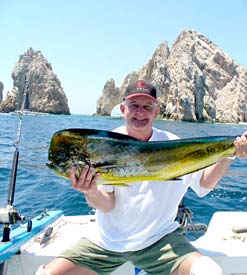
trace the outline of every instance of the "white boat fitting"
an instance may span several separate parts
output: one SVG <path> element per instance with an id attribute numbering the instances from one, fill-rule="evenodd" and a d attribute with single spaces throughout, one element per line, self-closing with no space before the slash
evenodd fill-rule
<path id="1" fill-rule="evenodd" d="M 247 274 L 247 212 L 229 212 L 216 212 L 213 216 L 208 226 L 207 232 L 201 237 L 191 243 L 203 253 L 211 257 L 221 265 L 224 271 L 224 274 L 228 275 L 232 274 L 237 275 Z"/>
<path id="2" fill-rule="evenodd" d="M 64 216 L 61 211 L 48 211 L 48 212 L 32 220 L 33 227 L 31 232 L 26 232 L 25 226 L 18 227 L 11 232 L 11 238 L 10 242 L 0 245 L 0 261 L 8 259 L 7 275 L 33 275 L 38 266 L 48 262 L 59 254 L 63 250 L 70 246 L 89 231 L 90 233 L 90 228 L 95 221 L 94 215 L 70 216 Z M 192 242 L 200 251 L 216 260 L 222 267 L 224 271 L 224 275 L 247 275 L 247 212 L 216 212 L 213 216 L 209 224 L 207 232 L 203 236 Z M 137 269 L 130 263 L 126 263 L 113 273 L 113 275 L 145 275 L 146 273 Z"/>

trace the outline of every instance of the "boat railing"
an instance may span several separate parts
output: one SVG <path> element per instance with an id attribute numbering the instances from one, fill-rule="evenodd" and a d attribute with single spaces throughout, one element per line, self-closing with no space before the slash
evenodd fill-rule
<path id="1" fill-rule="evenodd" d="M 183 199 L 180 203 L 177 214 L 177 218 L 176 219 L 181 225 L 181 226 L 184 230 L 185 234 L 193 233 L 195 238 L 199 238 L 199 234 L 205 233 L 207 230 L 207 225 L 203 223 L 194 223 L 193 218 L 193 213 L 189 208 L 185 206 L 184 201 Z"/>

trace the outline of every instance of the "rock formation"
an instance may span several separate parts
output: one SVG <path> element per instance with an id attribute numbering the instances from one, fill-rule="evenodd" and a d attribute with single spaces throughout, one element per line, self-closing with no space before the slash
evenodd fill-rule
<path id="1" fill-rule="evenodd" d="M 3 96 L 3 92 L 4 86 L 2 82 L 0 80 L 0 104 L 2 102 Z"/>
<path id="2" fill-rule="evenodd" d="M 110 115 L 113 108 L 122 101 L 124 91 L 129 82 L 135 79 L 141 79 L 149 81 L 158 88 L 160 101 L 160 113 L 164 118 L 176 120 L 189 121 L 204 121 L 233 122 L 235 123 L 247 121 L 247 70 L 242 66 L 238 64 L 211 41 L 209 39 L 193 30 L 185 30 L 178 36 L 170 51 L 166 41 L 160 44 L 149 61 L 141 69 L 126 76 L 121 86 L 116 88 L 114 80 L 110 80 L 110 90 L 105 85 L 102 97 L 98 100 L 96 114 L 101 115 Z"/>
<path id="3" fill-rule="evenodd" d="M 22 104 L 24 91 L 26 86 L 26 99 L 24 108 L 34 112 L 40 112 L 56 114 L 70 114 L 67 99 L 60 82 L 57 76 L 53 73 L 51 65 L 43 56 L 40 51 L 35 51 L 31 48 L 25 53 L 19 56 L 19 60 L 15 65 L 12 73 L 12 77 L 14 82 L 12 90 L 6 94 L 6 99 L 0 104 L 0 112 L 11 112 L 20 109 Z"/>
<path id="4" fill-rule="evenodd" d="M 113 107 L 119 103 L 119 97 L 120 93 L 119 89 L 115 86 L 115 82 L 112 78 L 111 80 L 107 81 L 104 87 L 103 91 L 103 95 L 102 97 L 98 99 L 97 105 L 98 107 L 96 112 L 99 114 L 106 116 L 110 115 L 109 114 L 109 110 L 108 106 L 113 106 Z"/>

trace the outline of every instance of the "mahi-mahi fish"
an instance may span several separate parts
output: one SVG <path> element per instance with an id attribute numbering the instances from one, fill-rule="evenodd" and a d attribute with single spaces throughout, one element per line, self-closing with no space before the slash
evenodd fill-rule
<path id="1" fill-rule="evenodd" d="M 67 129 L 56 132 L 51 139 L 48 156 L 49 162 L 47 165 L 54 170 L 58 175 L 69 178 L 69 169 L 73 166 L 77 167 L 77 175 L 79 175 L 83 167 L 87 164 L 95 168 L 95 171 L 100 173 L 98 184 L 102 184 L 123 186 L 135 182 L 139 182 L 147 180 L 153 181 L 160 180 L 164 181 L 176 179 L 182 176 L 204 168 L 213 164 L 226 157 L 233 156 L 235 153 L 234 141 L 236 137 L 230 136 L 223 136 L 203 137 L 164 141 L 159 141 L 143 142 L 126 135 L 108 131 L 91 129 L 85 129 L 76 128 L 72 129 Z"/>

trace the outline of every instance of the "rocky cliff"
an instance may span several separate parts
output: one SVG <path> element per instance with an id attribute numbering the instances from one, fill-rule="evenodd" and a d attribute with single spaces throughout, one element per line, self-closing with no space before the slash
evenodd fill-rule
<path id="1" fill-rule="evenodd" d="M 40 112 L 58 114 L 70 114 L 67 99 L 60 82 L 58 78 L 54 73 L 51 65 L 44 57 L 40 51 L 35 51 L 31 48 L 19 57 L 19 61 L 15 65 L 12 73 L 13 83 L 13 87 L 11 91 L 7 93 L 5 100 L 0 105 L 0 112 L 10 112 L 21 108 L 25 86 L 27 87 L 26 92 L 26 96 L 25 109 L 36 112 Z"/>
<path id="2" fill-rule="evenodd" d="M 3 96 L 3 92 L 4 86 L 2 82 L 0 80 L 0 104 L 2 102 Z"/>
<path id="3" fill-rule="evenodd" d="M 149 61 L 137 71 L 128 74 L 123 81 L 121 87 L 116 87 L 113 79 L 107 82 L 104 88 L 102 97 L 98 99 L 96 114 L 101 115 L 110 115 L 113 107 L 122 101 L 124 91 L 129 82 L 135 79 L 141 79 L 149 81 L 158 88 L 160 101 L 160 114 L 165 118 L 176 120 L 191 121 L 195 122 L 198 121 L 239 122 L 247 122 L 247 70 L 236 62 L 206 37 L 193 30 L 185 30 L 178 37 L 170 50 L 166 41 L 160 44 Z"/>

